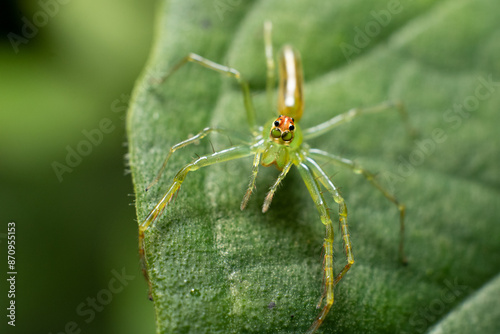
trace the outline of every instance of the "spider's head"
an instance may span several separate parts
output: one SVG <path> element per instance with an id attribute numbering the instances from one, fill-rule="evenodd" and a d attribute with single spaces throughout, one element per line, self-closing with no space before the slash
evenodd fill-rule
<path id="1" fill-rule="evenodd" d="M 294 120 L 292 117 L 281 115 L 273 122 L 270 132 L 270 139 L 277 143 L 289 145 L 292 141 L 294 137 L 294 131 L 295 129 Z"/>

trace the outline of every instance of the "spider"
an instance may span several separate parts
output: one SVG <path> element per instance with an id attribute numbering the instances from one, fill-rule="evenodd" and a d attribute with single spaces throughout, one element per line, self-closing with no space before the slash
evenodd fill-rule
<path id="1" fill-rule="evenodd" d="M 377 181 L 374 174 L 350 160 L 318 149 L 310 148 L 304 141 L 323 135 L 334 128 L 359 116 L 393 109 L 397 109 L 409 129 L 407 115 L 401 103 L 385 102 L 373 107 L 363 108 L 355 108 L 335 116 L 325 122 L 307 129 L 302 129 L 299 124 L 304 110 L 303 75 L 300 54 L 291 45 L 284 45 L 278 56 L 279 78 L 277 115 L 260 127 L 256 125 L 255 115 L 248 82 L 244 80 L 236 69 L 213 62 L 191 52 L 172 68 L 158 83 L 162 82 L 188 62 L 199 64 L 209 69 L 234 78 L 241 87 L 246 115 L 253 140 L 249 143 L 238 145 L 200 157 L 182 167 L 177 173 L 167 191 L 139 226 L 139 250 L 143 273 L 149 285 L 149 298 L 152 299 L 151 290 L 151 283 L 148 276 L 144 242 L 145 232 L 164 210 L 178 191 L 189 172 L 218 163 L 253 156 L 252 172 L 249 184 L 240 206 L 241 210 L 245 209 L 255 187 L 259 166 L 274 166 L 281 172 L 267 194 L 263 203 L 262 212 L 268 211 L 274 195 L 280 184 L 293 166 L 297 168 L 319 213 L 320 219 L 326 229 L 323 245 L 323 291 L 317 306 L 321 310 L 306 333 L 314 333 L 324 321 L 334 302 L 334 287 L 344 276 L 354 263 L 348 226 L 348 213 L 346 204 L 336 185 L 327 175 L 317 160 L 326 161 L 348 169 L 363 176 L 398 208 L 400 219 L 400 232 L 399 255 L 402 262 L 406 262 L 403 246 L 405 207 Z M 333 269 L 333 253 L 334 231 L 332 220 L 324 198 L 322 187 L 326 189 L 338 206 L 338 217 L 343 246 L 347 262 L 336 276 Z M 272 102 L 275 66 L 271 38 L 271 23 L 267 21 L 264 25 L 264 36 L 267 71 L 267 98 Z M 157 176 L 146 190 L 153 186 L 159 179 L 171 155 L 177 150 L 200 140 L 212 132 L 228 132 L 219 128 L 207 127 L 194 136 L 175 145 L 171 148 Z"/>

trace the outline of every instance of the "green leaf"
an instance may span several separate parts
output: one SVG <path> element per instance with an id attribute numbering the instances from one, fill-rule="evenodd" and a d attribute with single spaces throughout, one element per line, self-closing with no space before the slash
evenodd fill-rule
<path id="1" fill-rule="evenodd" d="M 498 274 L 492 281 L 486 284 L 480 289 L 469 297 L 463 304 L 456 308 L 451 312 L 429 332 L 431 334 L 460 333 L 498 333 L 500 330 L 500 310 L 498 307 L 498 297 L 500 294 L 500 277 Z"/>
<path id="2" fill-rule="evenodd" d="M 174 153 L 160 182 L 146 194 L 144 188 L 156 175 L 170 147 L 207 126 L 220 126 L 246 134 L 247 128 L 241 94 L 234 80 L 192 63 L 185 65 L 159 86 L 155 81 L 190 51 L 235 68 L 250 82 L 259 122 L 265 122 L 273 113 L 265 108 L 265 64 L 262 29 L 265 18 L 273 21 L 273 43 L 276 49 L 289 42 L 301 52 L 304 65 L 306 109 L 301 125 L 308 128 L 353 107 L 371 106 L 386 100 L 404 100 L 412 123 L 419 131 L 419 138 L 411 141 L 394 111 L 359 118 L 307 144 L 353 159 L 378 174 L 379 180 L 407 206 L 406 249 L 410 263 L 405 268 L 397 262 L 398 216 L 396 208 L 365 180 L 347 170 L 325 166 L 347 201 L 355 264 L 335 289 L 335 302 L 319 333 L 422 333 L 456 310 L 460 303 L 500 272 L 499 191 L 500 187 L 497 125 L 500 121 L 500 43 L 499 2 L 494 0 L 442 1 L 341 1 L 239 1 L 219 0 L 211 2 L 174 0 L 165 2 L 161 10 L 155 46 L 144 76 L 137 84 L 128 119 L 130 161 L 136 193 L 138 221 L 142 221 L 166 190 L 176 172 L 193 158 L 229 147 L 234 142 L 220 134 Z M 189 174 L 177 197 L 146 233 L 146 245 L 159 333 L 297 333 L 306 331 L 318 313 L 315 307 L 321 294 L 322 270 L 321 248 L 324 229 L 309 195 L 297 172 L 292 170 L 277 193 L 268 213 L 262 214 L 260 209 L 267 190 L 278 174 L 273 168 L 261 168 L 256 190 L 245 212 L 238 209 L 250 176 L 252 158 L 214 165 Z M 336 271 L 345 264 L 340 238 L 336 237 Z M 336 219 L 336 205 L 331 200 L 332 216 Z"/>

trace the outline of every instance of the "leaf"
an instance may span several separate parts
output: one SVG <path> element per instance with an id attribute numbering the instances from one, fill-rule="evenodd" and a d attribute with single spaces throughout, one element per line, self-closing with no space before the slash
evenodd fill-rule
<path id="1" fill-rule="evenodd" d="M 250 82 L 259 122 L 265 122 L 273 112 L 265 109 L 265 63 L 262 28 L 265 18 L 273 21 L 273 46 L 291 43 L 302 53 L 305 76 L 306 111 L 301 126 L 313 126 L 353 107 L 374 105 L 385 100 L 403 100 L 413 124 L 419 131 L 419 139 L 410 141 L 395 111 L 359 118 L 308 144 L 353 159 L 378 174 L 379 180 L 407 206 L 406 249 L 411 264 L 403 268 L 397 261 L 398 219 L 397 209 L 363 178 L 333 166 L 325 166 L 347 201 L 355 264 L 335 289 L 335 302 L 320 333 L 422 333 L 438 322 L 500 271 L 499 197 L 497 124 L 500 120 L 500 82 L 498 2 L 493 0 L 465 1 L 371 1 L 333 1 L 247 2 L 218 0 L 213 2 L 189 1 L 167 1 L 162 6 L 155 45 L 144 76 L 138 81 L 128 119 L 130 161 L 137 198 L 138 221 L 142 221 L 166 190 L 176 172 L 193 158 L 229 147 L 233 141 L 220 134 L 174 153 L 160 182 L 146 194 L 143 189 L 154 179 L 170 147 L 207 126 L 220 126 L 247 134 L 242 97 L 234 80 L 191 63 L 181 68 L 160 86 L 154 82 L 190 51 L 239 70 Z M 245 212 L 238 209 L 251 171 L 251 158 L 208 167 L 189 174 L 176 198 L 146 235 L 147 256 L 153 287 L 158 333 L 304 333 L 318 313 L 315 307 L 321 293 L 321 248 L 324 230 L 307 190 L 293 169 L 277 193 L 268 213 L 259 212 L 266 191 L 278 174 L 271 168 L 260 169 L 257 188 Z M 336 271 L 346 264 L 340 240 L 337 236 Z M 335 206 L 332 200 L 332 216 L 336 219 Z"/>

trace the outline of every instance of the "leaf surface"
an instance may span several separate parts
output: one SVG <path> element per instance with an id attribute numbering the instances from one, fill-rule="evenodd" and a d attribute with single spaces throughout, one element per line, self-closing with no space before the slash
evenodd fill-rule
<path id="1" fill-rule="evenodd" d="M 220 134 L 174 153 L 160 182 L 146 194 L 143 189 L 155 177 L 171 146 L 209 126 L 225 127 L 244 135 L 248 134 L 241 94 L 234 80 L 192 63 L 185 65 L 159 86 L 155 81 L 190 51 L 237 69 L 249 80 L 260 125 L 274 113 L 266 107 L 265 89 L 266 73 L 262 29 L 264 19 L 272 20 L 274 50 L 289 42 L 302 53 L 305 76 L 306 111 L 300 125 L 313 126 L 353 107 L 372 106 L 386 100 L 403 100 L 420 137 L 410 140 L 395 111 L 359 118 L 307 144 L 354 160 L 378 174 L 379 180 L 407 206 L 406 250 L 411 264 L 403 268 L 397 261 L 398 219 L 396 207 L 360 176 L 328 164 L 324 166 L 347 200 L 355 264 L 335 289 L 335 302 L 320 333 L 422 333 L 456 310 L 457 306 L 499 273 L 500 263 L 499 189 L 500 185 L 497 125 L 500 120 L 500 60 L 500 23 L 497 17 L 500 6 L 495 0 L 443 1 L 372 1 L 368 7 L 363 1 L 287 1 L 212 1 L 166 1 L 161 8 L 155 46 L 144 76 L 138 81 L 128 119 L 130 161 L 137 198 L 138 221 L 142 221 L 167 189 L 175 173 L 194 158 L 231 146 L 236 141 Z M 318 313 L 315 307 L 321 294 L 322 268 L 321 250 L 324 228 L 300 176 L 293 169 L 278 191 L 268 213 L 261 214 L 261 205 L 267 190 L 279 173 L 274 168 L 261 168 L 256 189 L 245 212 L 238 209 L 250 176 L 252 160 L 248 158 L 203 168 L 188 175 L 178 195 L 146 235 L 147 255 L 154 291 L 158 333 L 304 333 Z M 346 263 L 338 232 L 335 263 L 338 271 Z M 331 200 L 332 219 L 336 219 L 336 205 Z"/>

